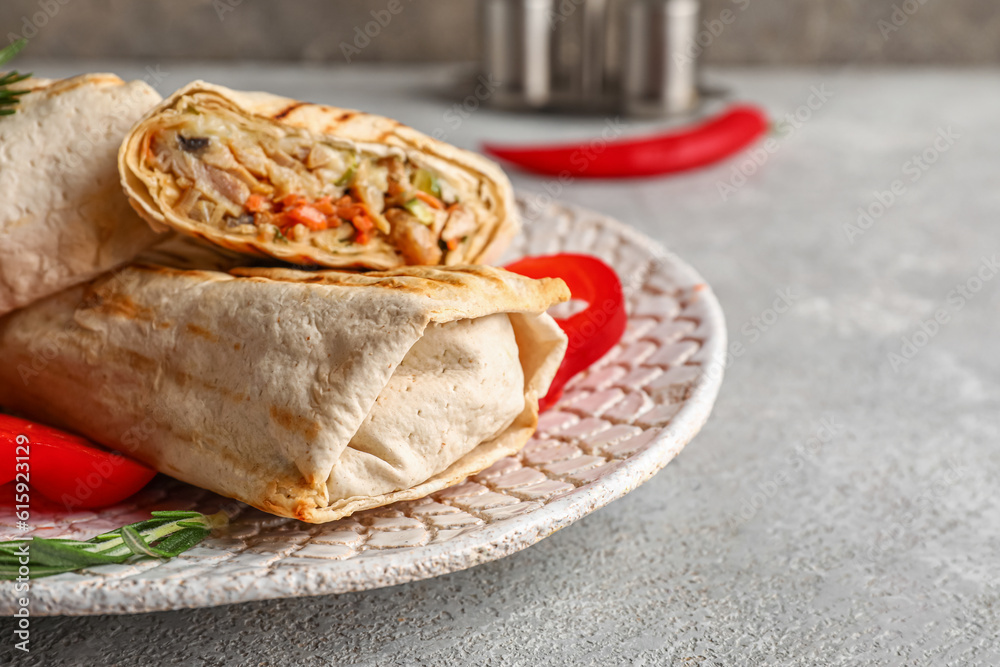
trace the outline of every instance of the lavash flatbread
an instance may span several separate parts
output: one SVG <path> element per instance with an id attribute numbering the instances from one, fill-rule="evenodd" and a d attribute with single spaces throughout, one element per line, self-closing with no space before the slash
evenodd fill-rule
<path id="1" fill-rule="evenodd" d="M 287 269 L 245 268 L 226 273 L 134 265 L 26 307 L 0 320 L 0 404 L 34 418 L 73 430 L 149 464 L 163 473 L 280 515 L 317 523 L 333 520 L 362 509 L 419 497 L 446 487 L 520 449 L 537 426 L 538 398 L 544 395 L 567 347 L 566 337 L 544 310 L 570 296 L 559 279 L 533 280 L 490 267 L 409 267 L 381 273 L 305 272 Z"/>
<path id="2" fill-rule="evenodd" d="M 131 126 L 161 99 L 157 92 L 141 81 L 126 82 L 111 74 L 87 74 L 59 81 L 29 79 L 19 86 L 33 91 L 22 97 L 15 114 L 0 118 L 0 237 L 0 315 L 97 275 L 131 260 L 142 250 L 155 242 L 158 235 L 131 210 L 120 189 L 116 163 L 118 148 Z"/>
<path id="3" fill-rule="evenodd" d="M 408 264 L 486 264 L 498 258 L 520 227 L 510 182 L 497 165 L 482 156 L 451 146 L 388 118 L 347 109 L 302 102 L 262 92 L 241 92 L 197 80 L 173 94 L 136 125 L 122 146 L 118 159 L 122 185 L 137 211 L 155 227 L 169 227 L 220 246 L 253 255 L 272 257 L 295 264 L 345 268 L 387 269 Z M 310 201 L 336 188 L 335 177 L 355 173 L 337 156 L 338 172 L 303 167 L 314 159 L 312 154 L 297 157 L 277 148 L 279 140 L 307 149 L 311 146 L 335 152 L 351 151 L 364 159 L 397 157 L 411 168 L 435 173 L 453 193 L 455 202 L 446 212 L 422 211 L 429 216 L 424 225 L 414 224 L 408 212 L 393 208 L 399 222 L 375 215 L 377 230 L 369 234 L 352 234 L 350 215 L 336 228 L 301 232 L 309 239 L 294 239 L 287 228 L 277 235 L 273 216 L 254 205 L 248 205 L 248 195 L 263 192 L 265 198 L 303 195 L 285 181 L 313 190 Z M 206 165 L 193 157 L 207 145 L 218 154 Z M 453 205 L 465 213 L 473 213 L 474 222 L 454 220 Z M 246 137 L 269 137 L 266 153 Z M 408 252 L 414 245 L 428 248 L 425 252 Z"/>

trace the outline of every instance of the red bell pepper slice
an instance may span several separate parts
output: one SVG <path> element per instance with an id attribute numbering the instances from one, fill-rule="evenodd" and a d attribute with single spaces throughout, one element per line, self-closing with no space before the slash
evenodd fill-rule
<path id="1" fill-rule="evenodd" d="M 611 141 L 597 140 L 571 144 L 524 146 L 483 145 L 484 151 L 536 174 L 592 178 L 623 178 L 653 176 L 683 171 L 711 164 L 734 154 L 751 144 L 768 130 L 769 124 L 765 113 L 753 106 L 737 105 L 698 125 L 678 130 L 672 129 L 659 134 Z"/>
<path id="2" fill-rule="evenodd" d="M 589 304 L 586 309 L 567 318 L 555 320 L 569 338 L 567 353 L 551 385 L 548 393 L 540 402 L 540 410 L 546 410 L 559 400 L 566 382 L 601 358 L 621 339 L 627 324 L 624 296 L 620 282 L 614 270 L 598 258 L 588 255 L 563 253 L 559 254 L 524 258 L 505 266 L 507 270 L 533 278 L 556 277 L 565 280 L 573 299 L 585 301 Z"/>
<path id="3" fill-rule="evenodd" d="M 7 415 L 0 415 L 0 453 L 4 457 L 0 465 L 0 486 L 12 481 L 28 483 L 31 488 L 67 509 L 92 509 L 114 504 L 134 494 L 146 485 L 156 475 L 155 471 L 120 454 L 101 449 L 86 439 L 51 427 Z"/>

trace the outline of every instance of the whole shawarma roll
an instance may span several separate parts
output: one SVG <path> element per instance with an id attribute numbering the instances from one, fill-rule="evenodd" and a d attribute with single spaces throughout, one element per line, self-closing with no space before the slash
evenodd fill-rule
<path id="1" fill-rule="evenodd" d="M 534 280 L 491 267 L 409 267 L 373 273 L 257 268 L 193 272 L 137 263 L 0 318 L 0 403 L 29 417 L 67 428 L 144 462 L 163 473 L 279 515 L 317 523 L 334 520 L 359 510 L 416 498 L 447 487 L 523 447 L 537 425 L 539 397 L 546 392 L 567 347 L 566 337 L 545 309 L 570 297 L 565 284 L 559 279 Z"/>
<path id="2" fill-rule="evenodd" d="M 0 118 L 0 150 L 3 164 L 0 168 L 0 315 L 98 275 L 128 261 L 158 240 L 158 235 L 135 213 L 121 192 L 116 157 L 129 128 L 161 100 L 156 91 L 140 80 L 127 83 L 112 74 L 86 74 L 63 80 L 29 79 L 15 86 L 32 91 L 21 97 L 14 114 Z"/>
<path id="3" fill-rule="evenodd" d="M 498 258 L 520 227 L 510 182 L 497 165 L 479 155 L 451 146 L 388 118 L 351 110 L 307 103 L 260 92 L 240 92 L 196 80 L 173 94 L 134 127 L 119 151 L 121 184 L 136 210 L 155 228 L 167 227 L 229 249 L 297 264 L 342 268 L 388 269 L 406 265 L 486 264 Z"/>

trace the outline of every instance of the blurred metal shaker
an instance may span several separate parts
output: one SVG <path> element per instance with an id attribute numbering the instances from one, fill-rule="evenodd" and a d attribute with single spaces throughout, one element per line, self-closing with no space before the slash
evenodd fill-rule
<path id="1" fill-rule="evenodd" d="M 666 116 L 694 111 L 698 104 L 700 46 L 696 45 L 700 0 L 480 0 L 483 50 L 482 71 L 501 83 L 491 102 L 507 108 L 616 112 L 645 116 Z"/>

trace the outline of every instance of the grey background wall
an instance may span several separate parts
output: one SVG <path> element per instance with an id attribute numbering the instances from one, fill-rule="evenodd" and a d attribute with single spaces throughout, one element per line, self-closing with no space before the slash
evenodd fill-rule
<path id="1" fill-rule="evenodd" d="M 13 34 L 31 38 L 31 57 L 115 57 L 207 59 L 266 59 L 346 62 L 343 45 L 352 45 L 356 28 L 372 20 L 371 12 L 386 9 L 389 0 L 45 0 L 4 0 L 0 5 L 0 30 L 5 44 Z M 703 0 L 703 17 L 708 22 L 731 10 L 731 20 L 705 50 L 706 61 L 729 64 L 805 64 L 854 62 L 895 63 L 1000 64 L 1000 3 L 996 0 Z M 397 0 L 403 9 L 358 53 L 351 53 L 352 61 L 434 61 L 467 60 L 477 58 L 476 0 Z"/>

